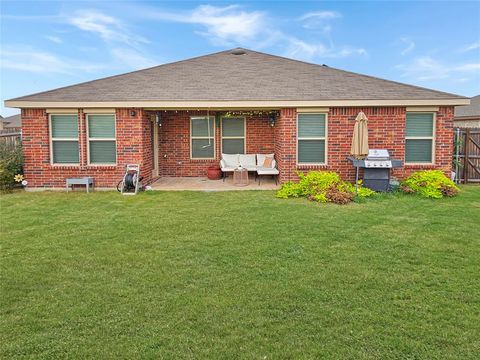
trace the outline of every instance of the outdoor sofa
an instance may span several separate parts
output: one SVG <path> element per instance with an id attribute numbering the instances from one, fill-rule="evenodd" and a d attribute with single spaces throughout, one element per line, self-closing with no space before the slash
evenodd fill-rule
<path id="1" fill-rule="evenodd" d="M 277 178 L 279 174 L 279 171 L 276 167 L 276 162 L 274 158 L 274 154 L 222 154 L 222 158 L 220 162 L 220 166 L 222 171 L 223 182 L 224 181 L 228 173 L 233 173 L 235 169 L 240 167 L 245 168 L 250 172 L 255 172 L 256 178 L 259 177 L 259 183 L 261 176 L 273 176 L 277 184 Z M 269 159 L 266 163 L 267 158 Z"/>

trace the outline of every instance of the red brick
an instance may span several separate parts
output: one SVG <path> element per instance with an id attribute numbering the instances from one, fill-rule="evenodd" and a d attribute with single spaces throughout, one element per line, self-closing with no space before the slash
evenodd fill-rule
<path id="1" fill-rule="evenodd" d="M 347 180 L 354 180 L 354 170 L 348 160 L 350 145 L 355 118 L 359 111 L 363 111 L 369 119 L 369 144 L 371 148 L 375 147 L 388 149 L 394 158 L 404 160 L 406 107 L 368 107 L 364 108 L 331 108 L 328 115 L 328 147 L 327 166 L 297 166 L 296 161 L 296 109 L 292 108 L 281 109 L 274 127 L 271 127 L 268 116 L 246 116 L 246 153 L 275 153 L 282 182 L 297 179 L 296 171 L 323 170 L 334 170 Z M 25 175 L 30 187 L 64 187 L 66 178 L 78 176 L 93 176 L 98 187 L 114 187 L 123 176 L 124 166 L 128 163 L 140 163 L 145 184 L 153 181 L 152 172 L 151 127 L 155 112 L 142 109 L 116 109 L 117 144 L 117 166 L 87 166 L 85 114 L 79 108 L 79 127 L 81 154 L 79 166 L 54 166 L 50 165 L 48 122 L 48 116 L 44 109 L 22 109 L 24 155 L 25 159 Z M 205 176 L 208 166 L 218 164 L 221 153 L 221 135 L 218 126 L 215 131 L 216 147 L 216 157 L 211 160 L 200 160 L 190 159 L 190 116 L 207 115 L 206 111 L 160 111 L 162 127 L 159 130 L 159 172 L 161 176 Z M 393 175 L 402 178 L 417 170 L 437 168 L 448 174 L 451 168 L 451 158 L 453 150 L 453 107 L 441 107 L 437 113 L 436 134 L 435 165 L 416 166 L 410 165 L 393 171 Z M 137 114 L 131 116 L 132 110 Z"/>

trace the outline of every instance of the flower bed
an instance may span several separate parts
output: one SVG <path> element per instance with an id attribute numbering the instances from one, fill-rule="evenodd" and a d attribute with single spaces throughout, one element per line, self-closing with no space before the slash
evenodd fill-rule
<path id="1" fill-rule="evenodd" d="M 406 193 L 414 193 L 427 198 L 436 198 L 449 197 L 457 195 L 459 190 L 457 186 L 449 178 L 445 176 L 443 172 L 439 170 L 426 170 L 424 171 L 417 171 L 404 180 L 401 184 L 400 189 Z"/>
<path id="2" fill-rule="evenodd" d="M 329 202 L 340 204 L 346 204 L 354 200 L 355 196 L 362 197 L 368 197 L 374 195 L 374 191 L 363 187 L 360 182 L 358 189 L 358 194 L 356 194 L 355 186 L 348 182 L 342 181 L 337 173 L 329 171 L 312 171 L 306 174 L 302 173 L 297 173 L 300 178 L 299 183 L 289 182 L 282 185 L 281 189 L 276 192 L 276 197 L 281 198 L 292 198 L 305 197 L 310 200 L 324 203 Z"/>

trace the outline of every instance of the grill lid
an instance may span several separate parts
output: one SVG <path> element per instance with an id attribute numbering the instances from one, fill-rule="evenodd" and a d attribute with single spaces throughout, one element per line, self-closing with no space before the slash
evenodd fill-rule
<path id="1" fill-rule="evenodd" d="M 390 158 L 389 153 L 387 149 L 370 149 L 367 158 L 367 160 L 390 160 Z"/>

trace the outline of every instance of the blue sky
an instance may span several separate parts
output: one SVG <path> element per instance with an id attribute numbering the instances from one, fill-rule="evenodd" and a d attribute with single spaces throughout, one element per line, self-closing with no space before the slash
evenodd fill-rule
<path id="1" fill-rule="evenodd" d="M 0 112 L 4 116 L 14 114 L 19 110 L 3 108 L 3 100 L 36 92 L 240 46 L 260 51 L 307 61 L 468 96 L 480 95 L 480 1 L 397 2 L 329 1 L 291 2 L 273 1 L 251 2 L 245 1 L 223 2 L 99 1 L 91 1 L 1 1 L 1 58 L 0 65 L 2 106 Z"/>

